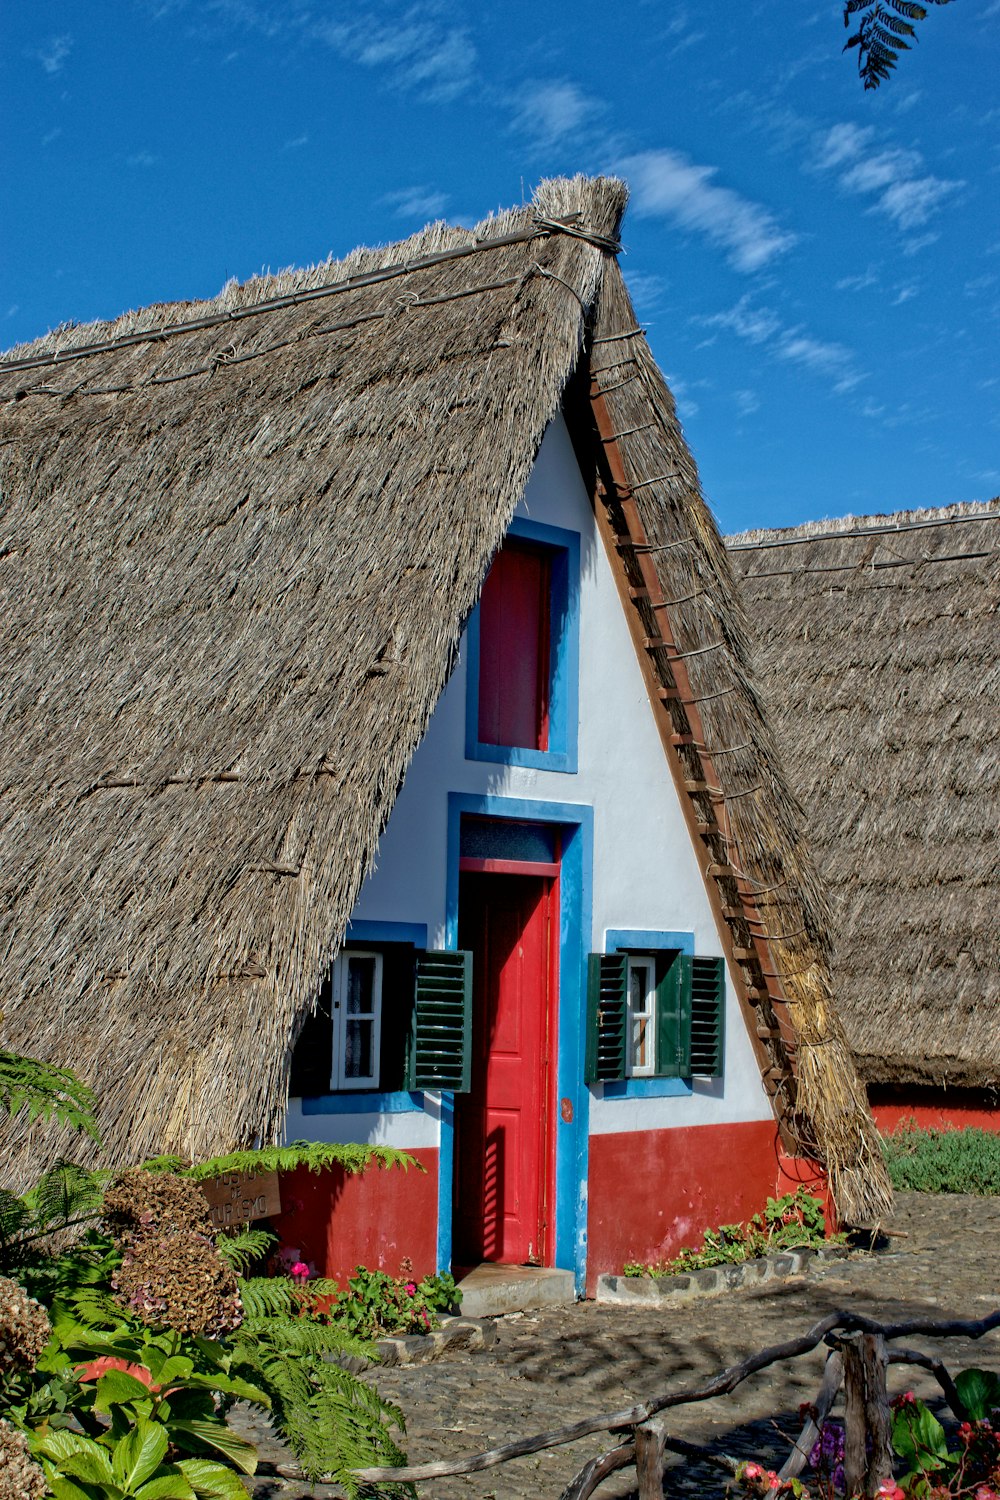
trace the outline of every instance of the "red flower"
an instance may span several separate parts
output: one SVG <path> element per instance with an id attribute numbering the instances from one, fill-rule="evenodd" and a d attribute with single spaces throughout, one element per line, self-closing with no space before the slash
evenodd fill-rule
<path id="1" fill-rule="evenodd" d="M 110 1370 L 120 1370 L 132 1376 L 154 1392 L 158 1392 L 160 1387 L 154 1383 L 151 1372 L 144 1366 L 131 1363 L 118 1356 L 102 1356 L 75 1367 L 78 1380 L 82 1383 L 96 1381 Z"/>

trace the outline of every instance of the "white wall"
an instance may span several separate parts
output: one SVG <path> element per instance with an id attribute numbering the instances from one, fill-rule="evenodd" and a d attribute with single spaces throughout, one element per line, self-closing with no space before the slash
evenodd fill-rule
<path id="1" fill-rule="evenodd" d="M 562 416 L 548 429 L 518 515 L 581 533 L 580 662 L 580 722 L 578 772 L 573 774 L 465 760 L 465 648 L 411 766 L 379 847 L 376 869 L 365 884 L 354 915 L 357 919 L 427 923 L 430 946 L 442 946 L 445 928 L 448 792 L 456 792 L 588 804 L 594 808 L 593 923 L 589 947 L 602 951 L 607 929 L 645 929 L 693 932 L 696 952 L 708 956 L 722 953 L 704 886 L 656 726 L 609 562 L 600 539 Z M 646 1100 L 604 1099 L 599 1085 L 591 1102 L 590 1129 L 594 1133 L 770 1118 L 770 1110 L 730 980 L 727 986 L 725 1075 L 718 1083 L 697 1083 L 689 1096 Z M 397 1145 L 425 1145 L 426 1117 L 400 1114 L 371 1126 L 380 1132 L 367 1138 Z M 357 1129 L 364 1117 L 311 1116 L 294 1120 L 299 1133 L 316 1138 L 318 1123 L 330 1139 L 362 1139 Z"/>

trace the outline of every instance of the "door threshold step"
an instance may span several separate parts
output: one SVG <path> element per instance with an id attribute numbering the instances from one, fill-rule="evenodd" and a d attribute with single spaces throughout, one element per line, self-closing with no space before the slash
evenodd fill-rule
<path id="1" fill-rule="evenodd" d="M 557 1305 L 571 1305 L 576 1299 L 574 1275 L 572 1271 L 551 1268 L 492 1263 L 483 1263 L 466 1273 L 457 1284 L 462 1294 L 461 1311 L 463 1317 L 481 1318 Z"/>

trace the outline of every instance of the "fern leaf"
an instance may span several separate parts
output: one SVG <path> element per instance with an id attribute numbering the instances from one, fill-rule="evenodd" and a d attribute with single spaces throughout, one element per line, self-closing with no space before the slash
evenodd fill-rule
<path id="1" fill-rule="evenodd" d="M 843 18 L 845 26 L 849 26 L 852 16 L 858 16 L 858 29 L 849 37 L 844 50 L 858 48 L 858 68 L 865 90 L 875 89 L 886 80 L 896 66 L 901 52 L 910 50 L 911 42 L 906 38 L 918 39 L 912 23 L 924 20 L 927 14 L 926 6 L 913 0 L 865 0 L 844 0 Z M 927 0 L 931 5 L 952 4 L 952 0 Z"/>
<path id="2" fill-rule="evenodd" d="M 277 1236 L 268 1229 L 246 1227 L 232 1235 L 221 1233 L 216 1236 L 216 1246 L 219 1251 L 242 1277 L 255 1263 L 264 1259 L 273 1245 L 277 1242 Z"/>
<path id="3" fill-rule="evenodd" d="M 291 1171 L 302 1166 L 317 1173 L 332 1166 L 338 1166 L 351 1175 L 373 1166 L 408 1168 L 412 1166 L 423 1167 L 410 1154 L 393 1148 L 344 1143 L 296 1141 L 286 1145 L 234 1152 L 183 1168 L 183 1173 L 198 1181 L 234 1172 L 252 1175 L 275 1171 Z"/>
<path id="4" fill-rule="evenodd" d="M 0 1049 L 0 1107 L 13 1116 L 24 1109 L 30 1122 L 39 1119 L 53 1119 L 62 1125 L 78 1129 L 97 1141 L 98 1133 L 94 1117 L 95 1099 L 92 1090 L 69 1071 L 38 1060 Z"/>

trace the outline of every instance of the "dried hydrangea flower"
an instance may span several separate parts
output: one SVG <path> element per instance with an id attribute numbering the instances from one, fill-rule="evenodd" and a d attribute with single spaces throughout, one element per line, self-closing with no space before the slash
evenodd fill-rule
<path id="1" fill-rule="evenodd" d="M 5 1500 L 42 1500 L 48 1492 L 43 1471 L 31 1456 L 27 1441 L 24 1435 L 5 1420 L 0 1419 L 0 1495 Z"/>
<path id="2" fill-rule="evenodd" d="M 243 1314 L 236 1273 L 214 1245 L 207 1201 L 194 1181 L 172 1175 L 132 1171 L 119 1178 L 105 1198 L 104 1219 L 122 1251 L 122 1262 L 111 1281 L 118 1301 L 151 1326 L 167 1327 L 184 1334 L 219 1338 L 241 1325 Z"/>
<path id="3" fill-rule="evenodd" d="M 117 1240 L 151 1228 L 164 1232 L 192 1230 L 205 1235 L 211 1235 L 211 1223 L 207 1200 L 198 1185 L 193 1180 L 169 1173 L 158 1173 L 134 1169 L 119 1176 L 105 1194 L 103 1216 L 107 1229 Z"/>
<path id="4" fill-rule="evenodd" d="M 0 1370 L 34 1369 L 51 1336 L 51 1326 L 46 1312 L 16 1281 L 0 1276 Z"/>

